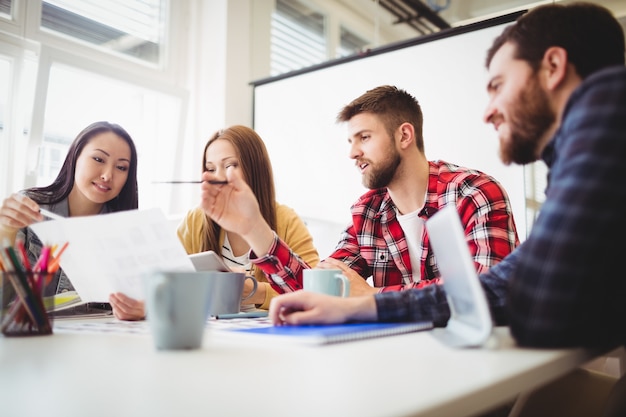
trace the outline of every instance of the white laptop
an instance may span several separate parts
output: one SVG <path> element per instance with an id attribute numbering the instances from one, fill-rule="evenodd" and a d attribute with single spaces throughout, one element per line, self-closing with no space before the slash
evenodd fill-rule
<path id="1" fill-rule="evenodd" d="M 484 345 L 492 333 L 493 323 L 486 297 L 479 280 L 465 237 L 460 219 L 455 206 L 449 205 L 440 210 L 426 222 L 426 226 L 446 293 L 451 311 L 451 317 L 445 328 L 437 328 L 432 331 L 433 335 L 449 346 L 460 347 L 476 347 Z"/>

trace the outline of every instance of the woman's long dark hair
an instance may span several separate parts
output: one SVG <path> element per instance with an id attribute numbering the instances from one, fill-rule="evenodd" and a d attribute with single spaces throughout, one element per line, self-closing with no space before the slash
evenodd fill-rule
<path id="1" fill-rule="evenodd" d="M 24 193 L 39 204 L 53 205 L 67 198 L 74 186 L 75 178 L 76 161 L 87 143 L 95 136 L 101 133 L 112 132 L 124 140 L 129 145 L 131 156 L 127 180 L 118 196 L 106 203 L 111 212 L 138 209 L 137 161 L 137 154 L 134 142 L 129 134 L 119 125 L 100 120 L 88 126 L 79 133 L 69 148 L 66 158 L 56 179 L 49 186 L 28 188 Z"/>

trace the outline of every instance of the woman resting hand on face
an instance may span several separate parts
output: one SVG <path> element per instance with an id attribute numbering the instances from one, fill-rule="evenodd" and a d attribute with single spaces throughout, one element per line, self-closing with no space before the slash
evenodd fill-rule
<path id="1" fill-rule="evenodd" d="M 271 298 L 282 291 L 281 287 L 251 262 L 251 258 L 264 245 L 269 246 L 276 235 L 286 242 L 301 262 L 313 267 L 319 263 L 319 256 L 307 227 L 294 210 L 276 202 L 272 169 L 268 153 L 262 139 L 254 130 L 244 126 L 236 125 L 214 133 L 205 146 L 202 164 L 202 194 L 199 206 L 190 210 L 178 229 L 178 235 L 188 254 L 211 250 L 221 255 L 227 265 L 232 269 L 243 270 L 255 277 L 259 284 L 256 293 L 242 307 L 243 311 L 256 308 L 268 309 Z M 242 296 L 246 297 L 252 289 L 251 281 L 247 279 Z"/>

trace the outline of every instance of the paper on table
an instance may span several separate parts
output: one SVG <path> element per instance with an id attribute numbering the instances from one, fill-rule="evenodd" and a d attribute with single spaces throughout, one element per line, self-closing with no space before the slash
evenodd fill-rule
<path id="1" fill-rule="evenodd" d="M 62 244 L 67 241 L 69 245 L 61 258 L 60 264 L 80 296 L 83 302 L 107 302 L 110 292 L 120 292 L 137 299 L 144 299 L 141 276 L 145 273 L 155 270 L 171 270 L 194 271 L 193 264 L 187 255 L 184 248 L 160 209 L 126 211 L 92 216 L 68 218 L 60 220 L 39 222 L 30 226 L 44 244 Z"/>

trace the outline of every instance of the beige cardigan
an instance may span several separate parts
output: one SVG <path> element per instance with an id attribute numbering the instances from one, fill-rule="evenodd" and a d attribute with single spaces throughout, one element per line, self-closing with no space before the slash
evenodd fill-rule
<path id="1" fill-rule="evenodd" d="M 287 206 L 276 203 L 277 223 L 277 235 L 283 241 L 312 268 L 320 262 L 319 255 L 313 243 L 313 239 L 304 223 L 294 210 Z M 178 236 L 188 254 L 198 253 L 204 251 L 202 247 L 205 223 L 205 212 L 198 207 L 189 211 L 177 229 Z M 268 310 L 270 301 L 278 293 L 269 285 L 267 275 L 260 269 L 253 265 L 253 272 L 256 279 L 260 282 L 268 283 L 265 300 L 259 308 Z M 222 230 L 220 236 L 220 245 L 224 243 L 224 231 Z"/>

